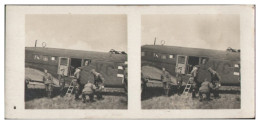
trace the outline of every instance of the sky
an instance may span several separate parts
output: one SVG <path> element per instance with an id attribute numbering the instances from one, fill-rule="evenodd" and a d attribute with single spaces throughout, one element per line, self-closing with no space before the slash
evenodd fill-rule
<path id="1" fill-rule="evenodd" d="M 208 15 L 198 14 L 190 14 L 185 15 L 184 13 L 180 15 L 142 15 L 142 45 L 149 44 L 153 44 L 156 36 L 157 44 L 161 44 L 161 41 L 164 40 L 166 45 L 175 46 L 179 46 L 197 48 L 212 49 L 221 50 L 225 50 L 229 47 L 236 49 L 240 49 L 240 15 L 225 14 L 227 15 L 222 14 L 222 15 L 218 14 L 214 15 L 212 14 Z"/>
<path id="2" fill-rule="evenodd" d="M 114 49 L 120 51 L 127 51 L 127 15 L 77 15 L 65 14 L 63 15 L 26 15 L 25 26 L 26 39 L 25 46 L 28 47 L 34 47 L 35 41 L 37 39 L 37 46 L 41 47 L 43 42 L 46 42 L 46 47 L 57 48 L 70 49 L 90 51 L 94 51 L 107 52 L 111 49 Z"/>

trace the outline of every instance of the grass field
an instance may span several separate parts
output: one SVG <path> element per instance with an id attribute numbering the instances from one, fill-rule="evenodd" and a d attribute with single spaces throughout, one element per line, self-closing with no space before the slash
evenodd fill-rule
<path id="1" fill-rule="evenodd" d="M 182 95 L 172 94 L 168 97 L 163 95 L 163 91 L 161 87 L 151 87 L 147 89 L 147 91 L 146 96 L 142 97 L 142 109 L 240 109 L 240 93 L 235 93 L 229 94 L 223 93 L 225 94 L 220 94 L 221 98 L 217 99 L 213 99 L 210 101 L 204 101 L 200 102 L 198 98 L 192 99 L 191 96 L 191 92 L 187 95 Z M 213 96 L 210 97 L 213 98 Z"/>
<path id="2" fill-rule="evenodd" d="M 50 99 L 45 97 L 41 98 L 39 98 L 28 101 L 25 102 L 25 109 L 127 109 L 127 97 L 125 96 L 111 96 L 107 95 L 103 97 L 106 99 L 100 101 L 96 100 L 96 101 L 92 103 L 87 103 L 89 102 L 84 103 L 80 100 L 76 101 L 74 100 L 74 96 L 68 97 L 63 97 L 57 96 L 53 98 Z M 87 98 L 88 100 L 88 97 Z"/>

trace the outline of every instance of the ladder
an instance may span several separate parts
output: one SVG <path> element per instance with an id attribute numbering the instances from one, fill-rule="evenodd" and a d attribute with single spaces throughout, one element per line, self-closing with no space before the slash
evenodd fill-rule
<path id="1" fill-rule="evenodd" d="M 190 90 L 192 85 L 188 82 L 185 87 L 184 92 L 183 90 L 183 94 L 187 95 L 189 93 L 189 89 Z"/>
<path id="2" fill-rule="evenodd" d="M 193 82 L 194 78 L 193 80 L 191 76 L 188 82 L 185 87 L 184 92 L 183 90 L 183 94 L 187 95 L 189 92 L 192 86 L 192 83 L 195 83 Z"/>
<path id="3" fill-rule="evenodd" d="M 75 79 L 72 79 L 72 80 L 66 93 L 65 96 L 71 96 L 72 93 L 74 89 L 74 83 L 75 85 L 74 81 L 75 83 Z"/>

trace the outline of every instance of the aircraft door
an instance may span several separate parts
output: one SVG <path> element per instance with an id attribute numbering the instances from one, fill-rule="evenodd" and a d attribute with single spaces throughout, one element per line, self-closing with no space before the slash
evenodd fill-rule
<path id="1" fill-rule="evenodd" d="M 58 72 L 58 74 L 62 74 L 62 71 L 64 71 L 64 75 L 67 76 L 68 76 L 69 68 L 69 58 L 63 57 L 59 57 Z"/>
<path id="2" fill-rule="evenodd" d="M 187 58 L 187 56 L 181 55 L 177 55 L 176 70 L 175 69 L 176 73 L 178 73 L 185 74 L 186 70 Z"/>

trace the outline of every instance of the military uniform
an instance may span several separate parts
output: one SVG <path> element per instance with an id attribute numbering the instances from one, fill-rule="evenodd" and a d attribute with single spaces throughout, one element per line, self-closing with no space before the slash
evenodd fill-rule
<path id="1" fill-rule="evenodd" d="M 45 73 L 43 77 L 43 81 L 45 85 L 45 89 L 48 97 L 51 98 L 52 97 L 53 85 L 52 87 L 53 83 L 52 85 L 53 81 L 53 78 L 51 74 L 47 73 Z"/>
<path id="2" fill-rule="evenodd" d="M 212 89 L 212 92 L 215 98 L 219 98 L 220 97 L 219 94 L 219 89 L 221 85 L 221 81 L 220 83 L 221 79 L 220 75 L 216 72 L 214 71 L 215 72 L 211 73 L 212 79 L 212 81 L 211 79 L 214 89 L 213 91 Z"/>
<path id="3" fill-rule="evenodd" d="M 181 89 L 182 87 L 183 79 L 182 75 L 177 73 L 176 77 L 177 79 L 177 91 L 178 95 L 181 95 L 182 91 Z"/>
<path id="4" fill-rule="evenodd" d="M 192 85 L 192 98 L 195 98 L 196 96 L 197 91 L 198 93 L 199 88 L 199 84 L 197 79 L 198 71 L 198 66 L 196 66 L 196 68 L 195 66 L 191 72 L 191 78 L 189 80 Z"/>
<path id="5" fill-rule="evenodd" d="M 165 71 L 163 71 L 161 75 L 161 81 L 163 82 L 163 86 L 165 93 L 165 95 L 168 95 L 170 87 L 169 86 L 169 85 L 171 81 L 171 79 L 169 73 Z"/>
<path id="6" fill-rule="evenodd" d="M 64 89 L 65 91 L 65 76 L 64 75 L 60 75 L 59 78 L 60 92 L 60 96 L 62 96 L 63 97 L 65 93 Z"/>
<path id="7" fill-rule="evenodd" d="M 141 94 L 143 96 L 145 96 L 146 89 L 147 87 L 147 83 L 148 81 L 147 77 L 144 76 L 142 72 L 141 75 L 141 91 L 142 89 Z"/>
<path id="8" fill-rule="evenodd" d="M 80 81 L 80 70 L 76 70 L 74 74 L 74 78 L 75 77 L 77 81 L 76 80 L 77 84 L 76 83 L 77 86 L 76 87 L 75 100 L 78 100 L 80 95 L 81 94 L 84 87 L 84 83 L 83 85 Z"/>
<path id="9" fill-rule="evenodd" d="M 93 102 L 94 100 L 94 93 L 96 88 L 95 85 L 94 85 L 91 83 L 87 83 L 86 85 L 85 83 L 83 90 L 82 91 L 82 95 L 83 103 L 87 102 L 86 101 L 86 95 L 90 96 L 89 97 L 90 102 Z"/>
<path id="10" fill-rule="evenodd" d="M 94 83 L 97 89 L 96 90 L 97 99 L 102 99 L 103 98 L 102 95 L 102 91 L 104 88 L 104 79 L 101 74 L 96 72 L 95 74 L 94 72 Z"/>
<path id="11" fill-rule="evenodd" d="M 201 87 L 199 89 L 199 94 L 200 100 L 201 102 L 203 98 L 202 94 L 206 94 L 206 99 L 209 100 L 210 100 L 210 91 L 213 89 L 215 89 L 212 83 L 208 81 L 204 81 L 201 85 Z"/>

